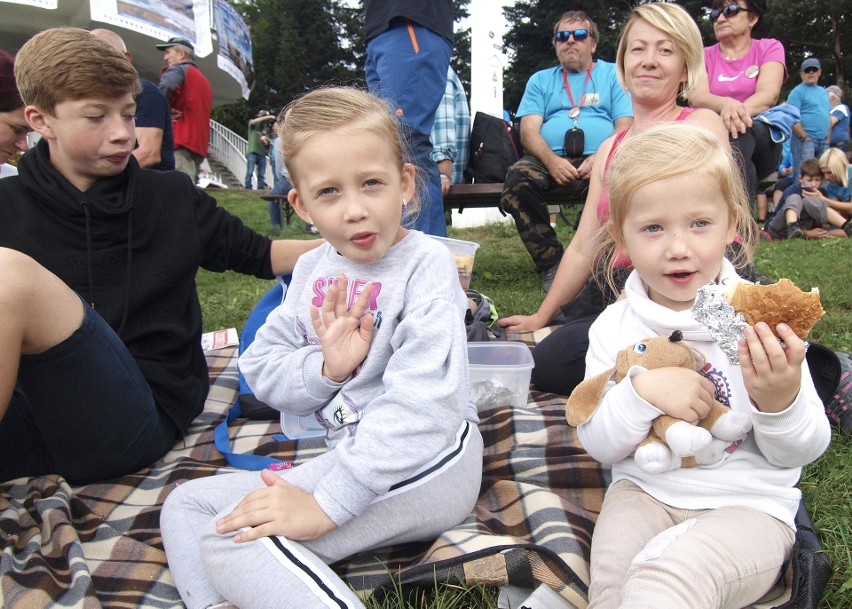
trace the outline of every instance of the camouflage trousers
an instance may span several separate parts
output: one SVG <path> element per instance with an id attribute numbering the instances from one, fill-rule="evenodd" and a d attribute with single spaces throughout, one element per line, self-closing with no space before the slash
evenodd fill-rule
<path id="1" fill-rule="evenodd" d="M 543 163 L 535 157 L 528 155 L 523 157 L 509 168 L 505 179 L 501 199 L 501 208 L 513 217 L 520 237 L 539 271 L 543 271 L 559 264 L 564 250 L 554 229 L 550 225 L 548 209 L 544 201 L 544 194 L 559 186 L 551 177 Z"/>

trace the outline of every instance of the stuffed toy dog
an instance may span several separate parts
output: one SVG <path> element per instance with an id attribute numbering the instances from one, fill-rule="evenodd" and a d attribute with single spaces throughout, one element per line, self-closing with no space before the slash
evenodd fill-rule
<path id="1" fill-rule="evenodd" d="M 647 438 L 640 443 L 634 455 L 637 465 L 646 472 L 657 473 L 683 467 L 714 464 L 726 456 L 725 449 L 733 442 L 743 439 L 751 429 L 749 417 L 736 412 L 714 400 L 709 413 L 695 425 L 668 415 L 662 415 L 655 420 Z M 631 366 L 641 366 L 648 369 L 667 367 L 683 367 L 699 372 L 706 364 L 703 355 L 682 342 L 682 332 L 676 331 L 669 337 L 649 338 L 618 352 L 615 368 L 583 381 L 574 389 L 567 403 L 566 413 L 568 423 L 575 427 L 591 418 L 601 401 L 605 387 L 612 377 L 616 383 L 624 379 Z"/>

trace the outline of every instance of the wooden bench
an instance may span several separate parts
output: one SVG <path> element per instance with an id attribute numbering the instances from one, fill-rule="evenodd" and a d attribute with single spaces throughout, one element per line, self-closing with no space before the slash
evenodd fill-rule
<path id="1" fill-rule="evenodd" d="M 294 215 L 295 211 L 289 203 L 286 193 L 278 195 L 274 194 L 263 194 L 259 197 L 265 201 L 275 202 L 278 206 L 280 216 L 285 219 L 286 225 L 290 225 L 292 216 Z"/>
<path id="2" fill-rule="evenodd" d="M 444 196 L 444 210 L 458 209 L 461 214 L 465 208 L 484 208 L 497 207 L 503 215 L 507 215 L 500 206 L 500 201 L 503 188 L 503 183 L 474 183 L 470 184 L 455 184 L 451 186 L 448 194 Z M 545 193 L 544 200 L 546 204 L 559 206 L 559 214 L 567 224 L 574 224 L 567 214 L 571 207 L 584 203 L 589 184 L 588 179 L 569 183 L 549 191 Z"/>
<path id="3" fill-rule="evenodd" d="M 486 208 L 496 207 L 503 215 L 507 215 L 500 207 L 500 201 L 503 188 L 503 183 L 474 183 L 470 184 L 455 184 L 451 186 L 448 194 L 443 197 L 444 210 L 457 209 L 461 214 L 465 209 Z M 569 183 L 547 192 L 544 198 L 546 205 L 559 205 L 559 214 L 568 225 L 574 223 L 567 214 L 572 206 L 583 205 L 588 187 L 588 180 L 582 180 Z M 291 219 L 295 212 L 290 205 L 286 195 L 262 194 L 260 198 L 277 204 L 282 218 L 286 219 L 286 224 L 290 225 Z"/>

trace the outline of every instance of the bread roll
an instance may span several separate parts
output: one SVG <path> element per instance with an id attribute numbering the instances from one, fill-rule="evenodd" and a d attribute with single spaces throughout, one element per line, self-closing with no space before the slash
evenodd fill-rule
<path id="1" fill-rule="evenodd" d="M 767 323 L 774 333 L 778 323 L 786 323 L 799 338 L 804 338 L 824 313 L 820 300 L 819 288 L 812 288 L 810 292 L 803 292 L 788 279 L 781 279 L 775 284 L 767 285 L 738 283 L 732 295 L 726 297 L 733 308 L 742 314 L 748 324 L 753 325 L 760 321 Z"/>

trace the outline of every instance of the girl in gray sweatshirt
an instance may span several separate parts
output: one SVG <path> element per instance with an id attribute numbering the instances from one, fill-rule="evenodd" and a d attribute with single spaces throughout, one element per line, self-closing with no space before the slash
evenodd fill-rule
<path id="1" fill-rule="evenodd" d="M 192 481 L 176 488 L 165 502 L 161 521 L 164 543 L 175 582 L 187 607 L 361 607 L 360 599 L 326 566 L 361 551 L 387 545 L 434 538 L 468 517 L 477 499 L 481 478 L 482 443 L 470 394 L 464 317 L 467 303 L 451 253 L 443 244 L 404 226 L 404 218 L 417 210 L 415 167 L 406 163 L 397 121 L 384 101 L 354 88 L 317 89 L 292 104 L 281 142 L 284 159 L 294 183 L 289 201 L 301 218 L 315 225 L 328 243 L 299 258 L 284 302 L 271 314 L 238 364 L 256 397 L 285 414 L 313 417 L 325 429 L 327 452 L 290 470 L 230 474 Z"/>

